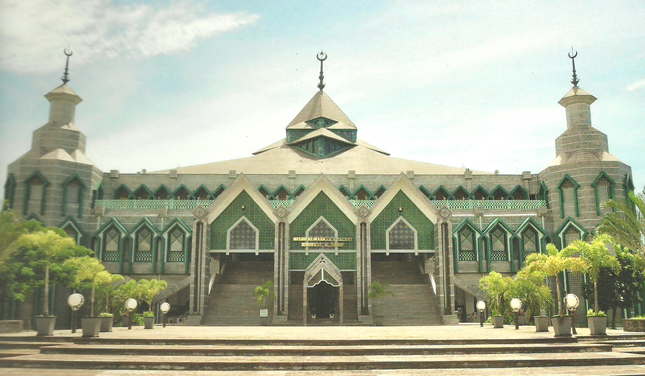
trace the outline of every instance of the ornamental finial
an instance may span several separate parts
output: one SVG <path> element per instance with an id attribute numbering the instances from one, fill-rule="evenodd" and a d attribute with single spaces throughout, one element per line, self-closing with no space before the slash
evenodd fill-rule
<path id="1" fill-rule="evenodd" d="M 568 53 L 568 57 L 571 58 L 572 62 L 572 68 L 573 72 L 571 84 L 572 83 L 576 88 L 579 81 L 579 80 L 576 74 L 575 63 L 575 57 L 577 57 L 577 52 L 576 50 L 574 54 L 573 46 L 571 49 L 571 53 Z"/>
<path id="2" fill-rule="evenodd" d="M 318 87 L 321 92 L 325 86 L 323 82 L 324 78 L 323 71 L 323 63 L 327 58 L 327 54 L 322 51 L 321 52 L 317 54 L 317 58 L 320 62 L 320 69 L 319 82 Z"/>
<path id="3" fill-rule="evenodd" d="M 64 54 L 67 56 L 66 61 L 66 65 L 63 77 L 61 77 L 62 80 L 64 84 L 65 84 L 70 81 L 68 71 L 69 63 L 69 59 L 71 55 L 72 57 L 73 52 L 69 47 L 65 49 L 64 50 Z M 68 51 L 69 49 L 69 53 Z"/>

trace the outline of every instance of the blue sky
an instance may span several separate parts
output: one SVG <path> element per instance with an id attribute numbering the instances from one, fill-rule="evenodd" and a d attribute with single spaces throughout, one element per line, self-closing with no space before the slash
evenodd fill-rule
<path id="1" fill-rule="evenodd" d="M 613 2 L 589 0 L 561 2 L 461 1 L 440 2 L 392 1 L 349 2 L 335 1 L 247 1 L 1 0 L 0 5 L 0 178 L 4 183 L 6 165 L 29 150 L 32 132 L 47 122 L 49 105 L 43 95 L 59 85 L 65 61 L 62 51 L 69 43 L 74 52 L 70 64 L 70 85 L 84 101 L 77 108 L 75 125 L 87 136 L 87 156 L 105 172 L 115 168 L 123 172 L 151 171 L 242 157 L 284 137 L 284 128 L 316 92 L 319 65 L 314 55 L 322 49 L 329 55 L 325 65 L 325 90 L 359 128 L 358 137 L 389 152 L 392 156 L 472 169 L 512 174 L 542 171 L 555 156 L 554 139 L 566 129 L 565 111 L 557 102 L 571 88 L 571 64 L 567 56 L 572 45 L 579 53 L 575 63 L 582 88 L 599 98 L 592 106 L 592 124 L 609 136 L 610 153 L 631 166 L 638 191 L 645 185 L 645 5 L 642 0 Z"/>

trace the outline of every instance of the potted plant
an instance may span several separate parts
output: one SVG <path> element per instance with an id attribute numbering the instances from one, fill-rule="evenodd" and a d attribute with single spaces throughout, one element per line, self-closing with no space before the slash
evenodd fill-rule
<path id="1" fill-rule="evenodd" d="M 571 336 L 571 318 L 565 315 L 565 308 L 562 303 L 561 293 L 560 274 L 568 271 L 574 274 L 583 273 L 588 269 L 587 262 L 578 257 L 573 257 L 573 253 L 570 248 L 560 251 L 552 244 L 546 244 L 547 254 L 533 253 L 526 258 L 526 266 L 527 272 L 538 271 L 542 272 L 547 276 L 554 277 L 556 282 L 556 290 L 558 305 L 558 311 L 559 315 L 552 318 L 555 336 Z"/>
<path id="2" fill-rule="evenodd" d="M 588 327 L 589 327 L 591 335 L 606 335 L 607 321 L 607 316 L 605 312 L 600 310 L 596 312 L 590 308 L 587 312 Z"/>
<path id="3" fill-rule="evenodd" d="M 101 319 L 100 330 L 100 332 L 111 332 L 113 328 L 114 322 L 114 315 L 111 313 L 107 312 L 103 312 L 98 315 Z"/>
<path id="4" fill-rule="evenodd" d="M 55 325 L 56 317 L 51 315 L 49 311 L 49 293 L 50 271 L 54 268 L 61 275 L 61 261 L 74 255 L 76 248 L 87 250 L 83 247 L 77 247 L 73 239 L 66 236 L 53 229 L 44 229 L 46 230 L 20 235 L 10 246 L 19 253 L 15 257 L 23 261 L 20 271 L 21 275 L 29 279 L 23 284 L 28 287 L 23 290 L 30 293 L 34 288 L 42 284 L 43 288 L 42 303 L 42 315 L 36 317 L 37 335 L 42 336 L 52 336 Z M 42 268 L 43 275 L 42 280 L 38 281 L 36 277 Z M 24 294 L 18 294 L 20 298 Z"/>
<path id="5" fill-rule="evenodd" d="M 162 292 L 166 289 L 167 285 L 166 281 L 153 279 L 149 280 L 142 279 L 138 281 L 137 286 L 141 293 L 141 299 L 148 304 L 148 311 L 144 312 L 145 329 L 153 329 L 154 322 L 155 320 L 153 310 L 153 300 L 156 295 Z"/>
<path id="6" fill-rule="evenodd" d="M 151 311 L 144 311 L 143 314 L 144 325 L 144 329 L 153 329 L 154 327 L 155 317 L 153 312 Z"/>
<path id="7" fill-rule="evenodd" d="M 645 316 L 636 316 L 638 317 L 626 318 L 622 320 L 623 327 L 623 331 L 628 332 L 645 332 Z"/>
<path id="8" fill-rule="evenodd" d="M 394 296 L 390 289 L 389 284 L 385 283 L 381 283 L 377 280 L 372 282 L 370 286 L 368 296 L 370 299 L 374 299 L 373 312 L 373 321 L 375 325 L 380 326 L 384 325 L 384 313 L 381 308 L 382 299 L 390 296 Z"/>
<path id="9" fill-rule="evenodd" d="M 110 311 L 110 297 L 115 293 L 115 284 L 118 282 L 123 281 L 123 277 L 118 274 L 112 274 L 106 271 L 101 271 L 97 276 L 97 288 L 103 292 L 105 299 L 104 312 L 100 313 L 98 317 L 101 317 L 101 332 L 111 332 L 114 322 L 114 315 Z"/>
<path id="10" fill-rule="evenodd" d="M 485 294 L 488 300 L 488 306 L 490 309 L 492 317 L 491 320 L 493 324 L 494 328 L 503 328 L 504 316 L 503 318 L 504 310 L 504 296 L 512 282 L 511 277 L 504 277 L 500 274 L 496 272 L 490 272 L 489 275 L 482 277 L 479 281 L 479 287 Z"/>
<path id="11" fill-rule="evenodd" d="M 536 332 L 548 332 L 549 316 L 541 316 L 542 312 L 551 310 L 553 305 L 553 300 L 551 296 L 551 290 L 543 284 L 546 275 L 541 271 L 530 271 L 526 269 L 521 269 L 512 280 L 505 294 L 506 301 L 514 297 L 518 297 L 522 302 L 522 309 L 525 313 L 524 322 L 528 322 L 533 316 L 536 327 Z"/>
<path id="12" fill-rule="evenodd" d="M 260 312 L 259 316 L 261 325 L 267 325 L 270 323 L 269 310 L 267 306 L 268 300 L 273 298 L 273 284 L 271 281 L 267 281 L 263 284 L 255 287 L 253 294 L 255 296 L 257 304 L 260 306 Z"/>
<path id="13" fill-rule="evenodd" d="M 106 273 L 105 268 L 99 260 L 93 257 L 86 256 L 82 257 L 76 257 L 65 261 L 64 265 L 73 267 L 76 271 L 75 278 L 71 286 L 78 288 L 84 288 L 89 287 L 91 291 L 90 296 L 90 307 L 89 317 L 81 317 L 81 324 L 83 331 L 83 337 L 97 337 L 100 331 L 102 318 L 94 316 L 95 295 L 96 287 L 99 280 L 98 276 L 101 272 Z"/>

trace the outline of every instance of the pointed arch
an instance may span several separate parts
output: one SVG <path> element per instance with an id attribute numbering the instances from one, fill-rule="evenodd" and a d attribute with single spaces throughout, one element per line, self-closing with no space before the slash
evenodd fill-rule
<path id="1" fill-rule="evenodd" d="M 557 187 L 559 194 L 560 214 L 561 218 L 574 215 L 577 217 L 579 216 L 578 199 L 578 192 L 579 184 L 566 173 L 561 180 Z"/>
<path id="2" fill-rule="evenodd" d="M 170 189 L 164 185 L 162 184 L 155 190 L 153 194 L 156 199 L 159 200 L 167 200 L 172 197 L 172 193 Z"/>
<path id="3" fill-rule="evenodd" d="M 345 197 L 350 198 L 352 197 L 352 193 L 350 192 L 348 188 L 347 188 L 343 185 L 341 185 L 338 189 Z"/>
<path id="4" fill-rule="evenodd" d="M 146 185 L 142 184 L 132 193 L 134 199 L 140 200 L 144 200 L 153 199 L 154 195 L 152 191 L 146 186 Z"/>
<path id="5" fill-rule="evenodd" d="M 362 185 L 361 185 L 353 192 L 352 197 L 358 200 L 369 200 L 373 199 L 373 197 L 371 193 L 367 188 Z"/>
<path id="6" fill-rule="evenodd" d="M 7 207 L 12 208 L 13 208 L 16 186 L 16 182 L 15 177 L 13 173 L 9 173 L 4 187 L 4 200 L 7 200 L 9 206 Z"/>
<path id="7" fill-rule="evenodd" d="M 23 202 L 23 215 L 27 215 L 31 201 L 36 206 L 40 215 L 44 215 L 46 199 L 46 191 L 49 184 L 48 180 L 38 171 L 33 171 L 24 181 L 24 186 L 25 192 Z M 40 187 L 40 192 L 32 192 L 32 190 L 36 190 L 36 187 Z"/>
<path id="8" fill-rule="evenodd" d="M 510 192 L 509 197 L 509 199 L 518 200 L 526 200 L 529 198 L 528 193 L 525 188 L 520 185 L 518 185 Z"/>
<path id="9" fill-rule="evenodd" d="M 72 216 L 68 216 L 58 227 L 65 231 L 67 235 L 75 240 L 77 245 L 81 245 L 86 236 L 85 232 Z"/>
<path id="10" fill-rule="evenodd" d="M 95 185 L 92 190 L 91 197 L 91 208 L 95 208 L 95 202 L 98 200 L 102 200 L 104 196 L 104 192 L 103 185 L 102 181 L 98 181 Z"/>
<path id="11" fill-rule="evenodd" d="M 470 195 L 467 190 L 463 187 L 459 185 L 453 192 L 451 196 L 453 199 L 458 200 L 465 200 L 469 199 Z"/>
<path id="12" fill-rule="evenodd" d="M 305 239 L 321 238 L 330 239 L 328 238 L 337 239 L 339 233 L 335 226 L 332 225 L 324 216 L 320 216 L 317 220 L 313 222 L 311 226 L 305 231 Z M 320 242 L 312 241 L 307 241 L 305 248 L 305 254 L 308 254 L 310 250 L 324 250 L 327 248 L 324 246 L 316 246 L 315 244 Z M 335 254 L 338 254 L 338 242 L 334 242 L 334 247 Z"/>
<path id="13" fill-rule="evenodd" d="M 596 178 L 592 184 L 594 188 L 595 198 L 596 211 L 598 216 L 602 216 L 602 205 L 606 202 L 614 199 L 614 190 L 615 184 L 614 180 L 609 177 L 604 171 L 601 171 L 597 178 Z"/>
<path id="14" fill-rule="evenodd" d="M 418 253 L 418 232 L 405 218 L 401 216 L 386 230 L 386 253 L 388 253 L 392 250 L 413 252 Z"/>
<path id="15" fill-rule="evenodd" d="M 273 199 L 278 200 L 287 200 L 293 197 L 291 193 L 287 188 L 282 185 L 280 185 L 273 193 L 272 195 L 271 195 Z"/>
<path id="16" fill-rule="evenodd" d="M 200 186 L 193 191 L 192 196 L 193 197 L 197 200 L 209 200 L 212 198 L 212 194 L 202 183 Z"/>
<path id="17" fill-rule="evenodd" d="M 132 262 L 151 262 L 154 264 L 156 261 L 156 247 L 157 243 L 156 241 L 159 233 L 155 225 L 151 223 L 149 219 L 144 217 L 134 226 L 128 235 L 133 241 L 133 251 Z"/>
<path id="18" fill-rule="evenodd" d="M 464 219 L 460 224 L 453 228 L 453 235 L 455 239 L 454 248 L 455 260 L 460 261 L 476 261 L 481 265 L 482 258 L 479 251 L 479 240 L 482 236 L 482 234 L 475 224 L 468 219 Z"/>
<path id="19" fill-rule="evenodd" d="M 164 246 L 165 254 L 159 259 L 162 261 L 161 268 L 161 272 L 164 273 L 164 263 L 177 263 L 186 262 L 188 259 L 188 252 L 190 252 L 190 239 L 193 231 L 179 218 L 175 218 L 163 229 L 160 236 L 164 239 Z"/>
<path id="20" fill-rule="evenodd" d="M 432 193 L 431 198 L 431 200 L 448 200 L 451 198 L 450 194 L 447 189 L 442 186 L 440 186 Z"/>
<path id="21" fill-rule="evenodd" d="M 489 195 L 488 191 L 480 185 L 473 190 L 471 195 L 471 199 L 476 200 L 484 200 L 488 199 Z"/>
<path id="22" fill-rule="evenodd" d="M 296 188 L 293 194 L 294 199 L 295 198 L 299 196 L 305 191 L 306 187 L 304 185 L 300 185 L 300 186 Z"/>
<path id="23" fill-rule="evenodd" d="M 490 223 L 482 233 L 486 236 L 487 241 L 488 257 L 487 262 L 488 266 L 492 262 L 511 262 L 511 271 L 514 271 L 514 267 L 512 253 L 513 253 L 512 244 L 512 239 L 515 235 L 514 231 L 502 220 L 500 218 L 496 218 L 493 222 Z"/>
<path id="24" fill-rule="evenodd" d="M 373 198 L 376 199 L 380 198 L 384 193 L 386 190 L 386 188 L 382 185 L 380 185 L 375 191 L 373 195 Z"/>
<path id="25" fill-rule="evenodd" d="M 577 222 L 572 218 L 568 217 L 558 229 L 555 234 L 560 244 L 561 248 L 564 248 L 572 242 L 576 240 L 584 240 L 589 232 L 584 229 L 584 227 Z"/>
<path id="26" fill-rule="evenodd" d="M 259 229 L 248 219 L 243 215 L 232 225 L 227 229 L 227 242 L 226 248 L 227 254 L 232 251 L 239 252 L 253 252 L 258 255 L 259 251 Z"/>
<path id="27" fill-rule="evenodd" d="M 129 200 L 134 198 L 134 196 L 132 192 L 125 184 L 120 184 L 114 191 L 114 199 L 119 200 Z"/>
<path id="28" fill-rule="evenodd" d="M 264 185 L 260 185 L 258 188 L 258 190 L 265 198 L 270 199 L 271 195 L 271 193 Z"/>
<path id="29" fill-rule="evenodd" d="M 174 191 L 172 196 L 177 200 L 189 200 L 193 199 L 193 197 L 191 192 L 184 184 L 180 184 Z"/>
<path id="30" fill-rule="evenodd" d="M 500 185 L 498 185 L 491 191 L 489 195 L 489 199 L 496 200 L 507 200 L 509 196 L 509 193 Z"/>
<path id="31" fill-rule="evenodd" d="M 538 199 L 543 200 L 546 202 L 546 207 L 550 209 L 549 196 L 549 192 L 548 188 L 544 182 L 540 180 L 539 184 L 538 197 Z"/>
<path id="32" fill-rule="evenodd" d="M 521 268 L 527 256 L 532 253 L 545 253 L 545 248 L 549 237 L 547 232 L 537 223 L 531 218 L 526 218 L 518 227 L 515 232 L 519 240 L 519 249 L 518 253 L 520 258 L 520 268 Z"/>
<path id="33" fill-rule="evenodd" d="M 42 224 L 44 224 L 43 223 L 36 214 L 32 213 L 30 213 L 25 219 L 25 220 L 38 222 Z"/>
<path id="34" fill-rule="evenodd" d="M 119 262 L 119 273 L 123 273 L 122 264 L 124 253 L 130 251 L 124 249 L 124 241 L 128 234 L 127 231 L 116 218 L 110 218 L 106 223 L 102 225 L 100 229 L 95 232 L 91 239 L 90 244 L 95 255 L 98 259 L 104 262 Z"/>
<path id="35" fill-rule="evenodd" d="M 220 184 L 219 186 L 214 189 L 211 193 L 211 196 L 214 201 L 226 188 L 223 184 Z"/>

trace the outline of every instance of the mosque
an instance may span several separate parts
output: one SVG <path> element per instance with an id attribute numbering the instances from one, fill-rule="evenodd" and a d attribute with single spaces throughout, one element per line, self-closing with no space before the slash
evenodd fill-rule
<path id="1" fill-rule="evenodd" d="M 23 218 L 62 228 L 80 244 L 92 249 L 109 271 L 134 279 L 159 278 L 168 281 L 168 288 L 156 301 L 169 301 L 175 315 L 188 315 L 192 323 L 207 325 L 256 325 L 260 323 L 252 289 L 270 280 L 274 292 L 268 307 L 268 318 L 274 325 L 370 325 L 378 315 L 385 325 L 441 325 L 453 321 L 455 311 L 463 322 L 472 315 L 481 293 L 476 285 L 480 277 L 493 270 L 510 276 L 522 267 L 528 254 L 545 251 L 547 242 L 562 247 L 577 239 L 589 239 L 604 213 L 603 203 L 610 199 L 622 200 L 634 189 L 630 167 L 609 153 L 607 135 L 592 127 L 590 107 L 596 98 L 579 87 L 573 58 L 573 85 L 558 103 L 564 107 L 563 132 L 555 141 L 555 158 L 540 172 L 525 171 L 520 174 L 491 173 L 396 158 L 358 138 L 358 127 L 324 91 L 323 62 L 327 56 L 322 52 L 317 56 L 321 67 L 318 90 L 289 124 L 273 124 L 275 131 L 285 126 L 285 138 L 244 158 L 152 172 L 123 173 L 117 170 L 102 171 L 86 157 L 86 138 L 74 122 L 76 106 L 83 100 L 68 85 L 67 67 L 61 85 L 44 96 L 51 103 L 48 122 L 33 132 L 32 148 L 8 166 L 4 198 Z M 388 283 L 393 296 L 378 301 L 370 296 L 371 283 Z M 583 276 L 566 277 L 564 288 L 581 296 Z M 67 312 L 68 308 L 53 301 L 52 311 Z M 582 321 L 586 309 L 578 309 Z"/>

